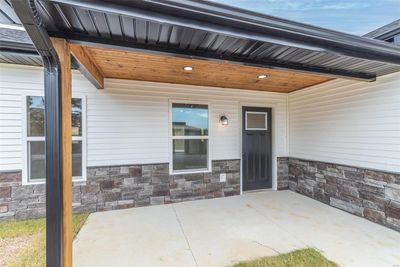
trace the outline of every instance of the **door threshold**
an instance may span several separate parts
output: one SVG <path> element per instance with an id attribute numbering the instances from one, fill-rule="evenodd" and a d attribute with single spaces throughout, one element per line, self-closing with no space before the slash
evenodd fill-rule
<path id="1" fill-rule="evenodd" d="M 275 190 L 271 188 L 267 188 L 265 189 L 261 189 L 249 190 L 243 191 L 243 194 L 254 193 L 262 192 L 271 191 L 275 191 Z"/>

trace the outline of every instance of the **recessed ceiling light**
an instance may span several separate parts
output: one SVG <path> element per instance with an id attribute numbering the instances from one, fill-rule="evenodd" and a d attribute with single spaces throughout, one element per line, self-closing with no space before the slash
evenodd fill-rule
<path id="1" fill-rule="evenodd" d="M 187 66 L 183 67 L 183 70 L 188 71 L 192 71 L 193 69 L 193 67 L 191 66 Z"/>
<path id="2" fill-rule="evenodd" d="M 267 78 L 267 75 L 263 74 L 262 75 L 258 75 L 257 78 L 262 79 Z"/>

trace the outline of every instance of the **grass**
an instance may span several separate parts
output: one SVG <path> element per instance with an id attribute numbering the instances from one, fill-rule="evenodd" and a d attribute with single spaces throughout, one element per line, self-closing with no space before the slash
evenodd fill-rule
<path id="1" fill-rule="evenodd" d="M 0 225 L 0 238 L 11 238 L 26 235 L 32 235 L 45 230 L 45 220 L 43 219 L 32 219 L 34 220 L 16 221 L 9 221 L 1 222 Z"/>
<path id="2" fill-rule="evenodd" d="M 7 264 L 7 267 L 38 267 L 45 266 L 45 247 L 46 243 L 45 230 L 45 219 L 37 219 L 33 220 L 0 222 L 0 238 L 10 238 L 25 235 L 36 235 L 34 239 L 21 252 L 17 255 L 15 259 Z M 85 222 L 89 214 L 85 213 L 73 215 L 73 233 L 75 237 L 78 232 Z"/>
<path id="3" fill-rule="evenodd" d="M 308 249 L 297 250 L 289 253 L 277 255 L 278 256 L 264 257 L 259 259 L 248 261 L 241 262 L 232 266 L 233 267 L 337 267 L 338 265 L 331 261 L 327 259 L 320 253 L 316 250 L 311 248 L 306 248 Z"/>

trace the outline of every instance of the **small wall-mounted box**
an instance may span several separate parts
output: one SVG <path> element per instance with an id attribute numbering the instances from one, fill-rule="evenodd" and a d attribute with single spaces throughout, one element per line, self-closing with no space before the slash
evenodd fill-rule
<path id="1" fill-rule="evenodd" d="M 226 182 L 226 173 L 221 173 L 220 176 L 220 182 Z"/>

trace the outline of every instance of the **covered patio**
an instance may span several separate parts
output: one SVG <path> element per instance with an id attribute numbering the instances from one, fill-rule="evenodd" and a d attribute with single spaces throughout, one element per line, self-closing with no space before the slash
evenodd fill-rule
<path id="1" fill-rule="evenodd" d="M 241 260 L 280 253 L 310 246 L 322 250 L 327 257 L 344 266 L 380 266 L 400 263 L 398 245 L 400 238 L 398 233 L 289 191 L 279 192 L 271 191 L 249 194 L 243 192 L 258 189 L 284 190 L 291 189 L 331 205 L 395 229 L 399 227 L 399 173 L 389 174 L 350 167 L 336 153 L 327 153 L 334 163 L 309 161 L 320 160 L 320 150 L 312 157 L 299 153 L 305 160 L 289 159 L 289 141 L 297 141 L 289 132 L 291 120 L 299 118 L 290 130 L 301 132 L 307 124 L 314 125 L 301 115 L 317 116 L 325 111 L 313 111 L 314 106 L 323 107 L 327 97 L 323 96 L 320 102 L 302 104 L 308 96 L 293 97 L 294 112 L 290 113 L 287 94 L 311 87 L 319 94 L 325 91 L 325 87 L 312 87 L 335 80 L 327 86 L 345 88 L 345 93 L 337 93 L 337 103 L 326 105 L 334 110 L 346 98 L 345 94 L 353 88 L 349 81 L 357 81 L 354 91 L 359 91 L 382 77 L 383 84 L 394 84 L 396 77 L 389 75 L 400 71 L 400 49 L 392 44 L 284 20 L 209 2 L 197 1 L 121 1 L 11 0 L 12 6 L 35 46 L 29 49 L 5 43 L 2 48 L 12 62 L 22 54 L 36 62 L 40 55 L 44 68 L 46 185 L 47 266 L 122 266 L 131 266 L 134 261 L 146 266 L 222 266 Z M 83 164 L 82 180 L 73 184 L 71 103 L 73 82 L 71 69 L 79 70 L 77 89 L 90 95 L 88 102 L 92 127 L 92 146 L 90 167 Z M 92 214 L 74 244 L 74 257 L 72 248 L 71 219 L 74 200 L 83 209 L 108 212 Z M 200 114 L 194 124 L 203 124 L 195 129 L 188 123 L 174 120 L 174 109 L 182 112 L 186 109 L 194 109 Z M 399 167 L 395 150 L 384 163 L 376 152 L 379 163 L 370 168 L 396 172 Z M 299 146 L 313 147 L 319 129 L 328 136 L 332 126 L 327 123 L 302 139 L 312 138 Z M 111 142 L 107 148 L 102 147 L 102 137 L 120 141 L 116 146 Z M 169 203 L 163 206 L 113 211 L 108 210 Z M 369 163 L 358 151 L 356 163 Z M 390 142 L 396 138 L 390 125 Z M 79 157 L 87 156 L 84 145 Z M 204 201 L 176 203 L 196 199 Z M 352 111 L 344 109 L 344 117 Z M 364 102 L 355 100 L 365 109 Z M 226 196 L 231 198 L 209 200 Z M 344 138 L 354 139 L 356 135 Z"/>
<path id="2" fill-rule="evenodd" d="M 226 198 L 186 202 L 168 205 L 114 211 L 91 214 L 74 242 L 74 266 L 130 266 L 134 263 L 143 266 L 196 266 L 200 267 L 227 266 L 245 260 L 274 255 L 308 247 L 319 249 L 324 256 L 342 266 L 364 267 L 369 266 L 396 266 L 400 261 L 400 234 L 381 226 L 290 191 L 265 191 Z"/>

